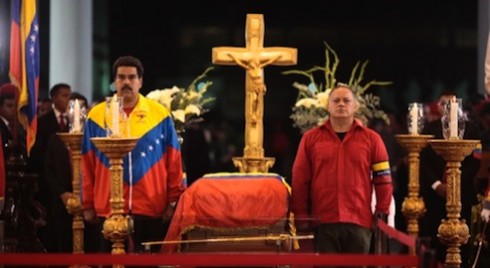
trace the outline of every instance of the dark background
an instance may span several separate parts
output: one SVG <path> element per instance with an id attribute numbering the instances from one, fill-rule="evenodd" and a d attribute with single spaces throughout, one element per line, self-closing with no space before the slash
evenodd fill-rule
<path id="1" fill-rule="evenodd" d="M 216 46 L 244 46 L 245 22 L 247 13 L 264 13 L 265 25 L 265 37 L 264 46 L 285 46 L 298 48 L 298 66 L 266 67 L 265 72 L 268 89 L 265 102 L 268 109 L 265 116 L 280 116 L 281 112 L 287 114 L 294 101 L 297 91 L 290 85 L 295 81 L 306 82 L 303 77 L 281 75 L 282 71 L 292 69 L 308 69 L 314 65 L 324 65 L 324 42 L 328 42 L 336 51 L 340 58 L 338 80 L 347 81 L 357 60 L 370 60 L 365 75 L 366 82 L 373 79 L 394 81 L 392 86 L 377 92 L 384 97 L 383 107 L 401 113 L 409 101 L 431 101 L 441 89 L 454 89 L 469 97 L 476 94 L 477 52 L 477 1 L 401 1 L 385 0 L 363 1 L 201 1 L 195 2 L 181 1 L 170 4 L 162 1 L 132 1 L 110 0 L 108 6 L 110 56 L 112 60 L 123 54 L 132 54 L 142 59 L 146 69 L 144 90 L 165 87 L 195 77 L 211 64 L 211 49 Z M 243 111 L 244 71 L 238 66 L 218 66 L 211 74 L 220 95 L 218 108 L 226 110 L 230 116 L 237 117 Z"/>
<path id="2" fill-rule="evenodd" d="M 348 81 L 352 69 L 357 61 L 369 60 L 365 75 L 365 82 L 375 79 L 393 81 L 393 86 L 371 89 L 381 97 L 383 110 L 395 114 L 402 123 L 409 101 L 429 102 L 437 98 L 439 93 L 445 89 L 455 90 L 466 100 L 478 98 L 477 87 L 477 1 L 408 1 L 386 0 L 330 1 L 323 0 L 281 1 L 180 1 L 171 3 L 167 1 L 131 1 L 109 0 L 108 5 L 110 52 L 111 60 L 125 54 L 132 54 L 142 59 L 146 69 L 144 93 L 156 88 L 169 87 L 175 84 L 184 86 L 211 64 L 211 52 L 213 47 L 222 46 L 244 47 L 246 13 L 264 13 L 265 29 L 264 46 L 277 46 L 294 47 L 298 49 L 298 64 L 294 66 L 270 66 L 265 68 L 265 80 L 267 88 L 264 119 L 266 156 L 273 156 L 279 160 L 273 170 L 288 177 L 300 136 L 299 130 L 293 128 L 289 116 L 298 92 L 291 84 L 296 81 L 308 83 L 303 76 L 281 74 L 284 70 L 305 69 L 324 64 L 325 41 L 337 52 L 340 59 L 337 75 L 339 81 Z M 243 137 L 238 134 L 244 132 L 244 84 L 245 72 L 239 66 L 215 66 L 209 77 L 214 83 L 211 90 L 217 99 L 213 108 L 206 116 L 206 123 L 223 122 L 229 139 L 236 145 L 236 155 L 241 155 Z M 289 143 L 281 141 L 281 133 L 287 133 Z M 219 171 L 225 171 L 225 167 L 220 167 Z"/>
<path id="3" fill-rule="evenodd" d="M 289 116 L 298 92 L 291 84 L 296 81 L 307 83 L 304 77 L 293 75 L 282 75 L 283 70 L 305 69 L 324 64 L 324 42 L 328 43 L 337 53 L 340 59 L 337 75 L 338 80 L 347 81 L 353 68 L 357 61 L 369 60 L 364 77 L 366 82 L 374 79 L 394 82 L 391 86 L 371 89 L 381 97 L 382 109 L 403 119 L 409 101 L 430 102 L 444 89 L 456 90 L 467 102 L 483 97 L 477 93 L 477 73 L 478 1 L 417 0 L 413 1 L 389 0 L 302 0 L 264 1 L 242 0 L 188 1 L 98 0 L 93 2 L 94 12 L 94 47 L 103 47 L 105 54 L 94 48 L 94 59 L 96 63 L 110 65 L 118 56 L 130 54 L 140 58 L 145 67 L 143 94 L 158 88 L 168 88 L 174 85 L 185 87 L 209 66 L 213 66 L 211 62 L 211 51 L 213 47 L 222 46 L 244 47 L 246 13 L 264 13 L 265 27 L 264 46 L 277 46 L 294 47 L 298 49 L 298 64 L 294 66 L 269 66 L 265 68 L 265 81 L 267 86 L 264 121 L 266 140 L 271 136 L 271 128 L 278 125 L 290 136 L 293 152 L 300 135 L 299 131 L 293 128 Z M 244 121 L 244 84 L 245 72 L 239 66 L 216 66 L 207 78 L 213 82 L 209 93 L 217 98 L 205 116 L 205 123 L 225 122 L 227 128 L 235 133 L 243 133 Z M 39 9 L 41 36 L 41 95 L 46 95 L 48 90 L 49 58 L 49 0 L 39 0 Z M 8 39 L 9 31 L 2 31 L 0 42 L 0 82 L 8 81 Z M 8 25 L 9 0 L 0 0 L 0 20 Z M 94 88 L 94 96 L 101 95 L 101 89 Z M 233 141 L 240 143 L 243 139 L 237 134 Z"/>
<path id="4" fill-rule="evenodd" d="M 94 59 L 109 65 L 119 56 L 129 54 L 141 58 L 146 70 L 143 92 L 174 85 L 185 86 L 195 77 L 211 65 L 211 48 L 218 46 L 244 46 L 245 22 L 247 13 L 265 14 L 265 46 L 283 46 L 298 48 L 298 64 L 294 66 L 270 66 L 265 69 L 267 87 L 266 104 L 270 111 L 265 116 L 275 116 L 288 111 L 296 96 L 296 89 L 291 87 L 292 81 L 306 82 L 303 77 L 281 75 L 282 71 L 293 69 L 307 69 L 315 65 L 324 65 L 324 42 L 330 44 L 339 55 L 340 61 L 337 76 L 340 81 L 346 81 L 355 63 L 360 60 L 370 60 L 365 75 L 366 82 L 372 79 L 393 81 L 393 85 L 386 89 L 374 89 L 383 99 L 383 107 L 390 111 L 403 112 L 407 103 L 413 101 L 431 101 L 441 88 L 458 90 L 466 99 L 477 95 L 477 1 L 405 1 L 387 0 L 327 1 L 323 0 L 281 1 L 174 1 L 94 0 L 94 47 L 102 45 L 109 55 L 102 55 L 94 48 Z M 214 83 L 213 90 L 221 97 L 217 100 L 216 108 L 227 111 L 229 117 L 239 117 L 243 110 L 244 71 L 238 66 L 217 66 L 210 76 Z M 49 58 L 49 0 L 39 0 L 39 20 L 41 28 L 41 96 L 48 90 Z M 8 81 L 9 0 L 0 0 L 0 15 L 2 23 L 0 46 L 0 79 L 2 83 Z M 96 87 L 94 95 L 101 91 Z"/>

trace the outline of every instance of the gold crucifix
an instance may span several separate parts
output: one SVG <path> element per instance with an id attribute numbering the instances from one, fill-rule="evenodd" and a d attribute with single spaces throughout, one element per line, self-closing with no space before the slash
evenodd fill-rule
<path id="1" fill-rule="evenodd" d="M 285 47 L 263 47 L 264 35 L 264 20 L 262 14 L 247 14 L 245 39 L 246 41 L 246 47 L 216 47 L 212 49 L 212 60 L 214 64 L 227 65 L 238 65 L 246 70 L 246 77 L 245 86 L 246 90 L 245 109 L 245 145 L 243 157 L 235 157 L 233 160 L 235 166 L 242 172 L 268 172 L 268 170 L 274 163 L 275 158 L 265 158 L 263 146 L 263 111 L 264 107 L 263 100 L 266 89 L 263 68 L 268 65 L 293 65 L 297 63 L 297 49 Z"/>

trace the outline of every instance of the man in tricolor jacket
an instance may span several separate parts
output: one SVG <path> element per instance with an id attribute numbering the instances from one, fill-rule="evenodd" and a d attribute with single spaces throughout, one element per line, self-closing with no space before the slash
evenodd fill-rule
<path id="1" fill-rule="evenodd" d="M 130 137 L 139 137 L 136 147 L 124 158 L 123 166 L 125 213 L 132 217 L 134 224 L 133 232 L 131 236 L 135 251 L 142 251 L 141 242 L 160 240 L 164 237 L 169 221 L 173 214 L 176 204 L 183 190 L 182 177 L 181 152 L 172 118 L 168 110 L 158 103 L 142 96 L 139 92 L 143 82 L 143 66 L 139 60 L 131 56 L 124 56 L 117 59 L 113 65 L 114 84 L 119 97 L 123 97 L 123 109 L 128 118 L 129 132 Z M 110 185 L 109 158 L 96 148 L 90 138 L 107 136 L 104 121 L 106 102 L 102 102 L 90 110 L 85 125 L 82 146 L 82 170 L 83 174 L 82 201 L 85 220 L 92 222 L 99 222 L 101 229 L 105 217 L 110 216 Z M 110 251 L 110 242 L 101 237 L 101 251 Z"/>

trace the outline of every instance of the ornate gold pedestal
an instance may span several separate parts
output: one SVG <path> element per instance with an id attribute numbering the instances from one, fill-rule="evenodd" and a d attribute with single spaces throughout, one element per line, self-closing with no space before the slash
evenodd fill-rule
<path id="1" fill-rule="evenodd" d="M 129 229 L 128 225 L 128 221 L 124 214 L 123 180 L 123 157 L 134 148 L 138 140 L 137 138 L 93 138 L 91 139 L 95 146 L 109 158 L 111 182 L 111 195 L 110 199 L 111 209 L 111 214 L 105 221 L 103 225 L 103 233 L 105 237 L 113 242 L 112 249 L 112 254 L 116 255 L 121 254 L 125 254 L 125 249 L 124 240 L 127 238 Z M 116 265 L 112 267 L 122 267 L 124 266 Z"/>
<path id="2" fill-rule="evenodd" d="M 435 136 L 432 135 L 396 135 L 397 141 L 408 151 L 409 169 L 408 173 L 409 177 L 408 188 L 408 195 L 404 200 L 402 204 L 402 212 L 407 220 L 407 231 L 409 235 L 417 239 L 419 232 L 419 228 L 418 219 L 422 217 L 426 210 L 423 199 L 419 195 L 420 186 L 419 179 L 419 175 L 420 151 L 428 144 L 429 140 Z M 409 253 L 414 255 L 416 251 L 412 248 L 410 248 Z"/>
<path id="3" fill-rule="evenodd" d="M 445 261 L 445 267 L 453 268 L 460 267 L 461 261 L 460 251 L 459 247 L 463 244 L 467 243 L 469 236 L 469 229 L 464 219 L 460 221 L 461 203 L 461 192 L 460 188 L 461 172 L 460 170 L 461 164 L 465 157 L 470 154 L 480 141 L 478 140 L 467 140 L 452 139 L 448 140 L 430 140 L 429 142 L 436 152 L 444 158 L 446 162 L 447 185 L 446 208 L 448 221 L 443 219 L 438 229 L 438 236 L 440 241 L 448 246 Z"/>
<path id="4" fill-rule="evenodd" d="M 81 147 L 81 144 L 83 133 L 57 133 L 66 146 L 70 151 L 72 159 L 72 183 L 73 193 L 68 200 L 66 206 L 67 211 L 73 216 L 73 221 L 72 225 L 73 233 L 73 253 L 78 254 L 84 254 L 84 226 L 80 196 L 81 183 L 80 176 Z"/>

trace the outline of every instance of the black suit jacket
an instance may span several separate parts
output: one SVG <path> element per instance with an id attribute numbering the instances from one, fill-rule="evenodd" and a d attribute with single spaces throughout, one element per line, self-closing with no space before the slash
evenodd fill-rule
<path id="1" fill-rule="evenodd" d="M 0 120 L 0 134 L 2 138 L 2 143 L 4 155 L 4 163 L 7 163 L 8 158 L 10 154 L 10 145 L 13 138 L 11 131 L 9 128 L 1 118 Z"/>
<path id="2" fill-rule="evenodd" d="M 67 132 L 69 129 L 60 129 L 54 110 L 38 118 L 38 128 L 36 136 L 36 140 L 34 145 L 31 151 L 30 161 L 29 161 L 31 169 L 35 172 L 41 175 L 43 172 L 44 162 L 47 145 L 50 138 L 50 136 L 54 135 L 58 132 Z"/>
<path id="3" fill-rule="evenodd" d="M 67 132 L 68 128 L 60 129 L 54 110 L 38 118 L 38 128 L 36 136 L 36 140 L 31 152 L 29 160 L 29 169 L 39 175 L 38 180 L 39 190 L 37 194 L 38 199 L 45 207 L 50 212 L 50 205 L 53 193 L 50 189 L 44 168 L 49 139 L 50 140 L 51 136 L 56 136 L 56 133 L 61 132 Z"/>
<path id="4" fill-rule="evenodd" d="M 44 166 L 44 174 L 49 187 L 55 198 L 58 198 L 62 193 L 67 192 L 72 192 L 72 177 L 70 155 L 68 150 L 65 144 L 58 135 L 52 135 L 49 139 L 45 155 Z"/>

